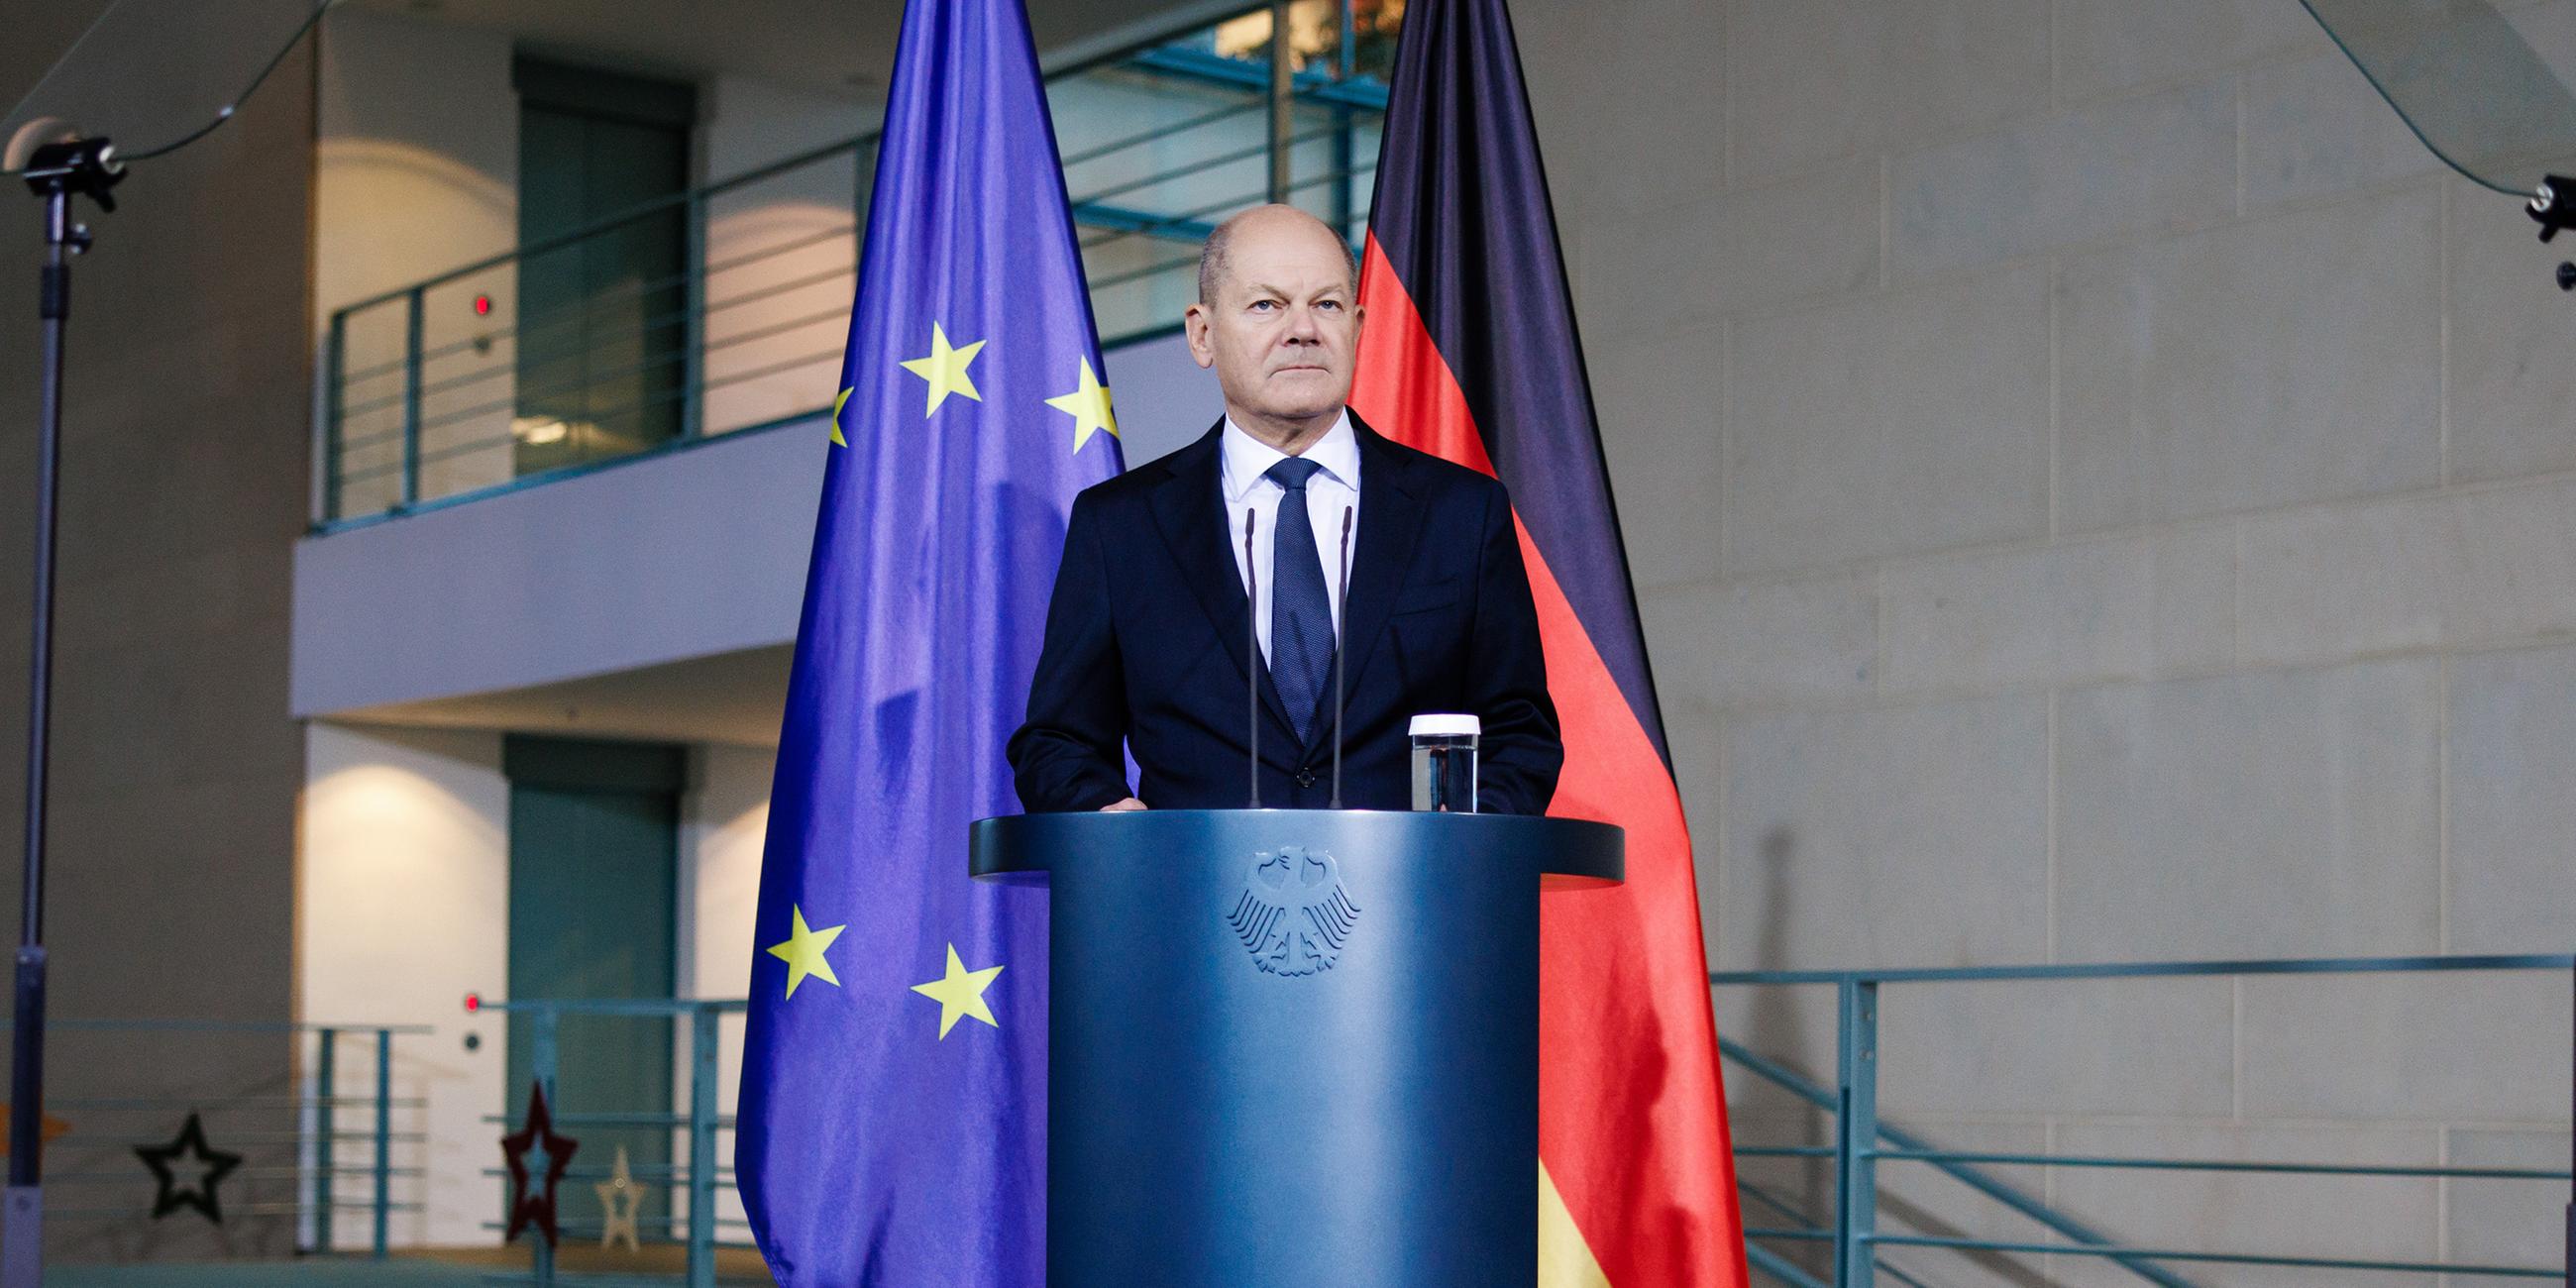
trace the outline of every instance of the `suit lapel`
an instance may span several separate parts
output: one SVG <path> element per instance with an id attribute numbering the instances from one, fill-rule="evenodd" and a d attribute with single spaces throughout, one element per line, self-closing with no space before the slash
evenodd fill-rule
<path id="1" fill-rule="evenodd" d="M 1346 682 L 1354 690 L 1373 655 L 1410 565 L 1425 512 L 1415 493 L 1409 460 L 1353 415 L 1353 427 L 1361 447 L 1361 502 L 1344 622 Z"/>
<path id="2" fill-rule="evenodd" d="M 1207 435 L 1172 457 L 1166 465 L 1168 475 L 1153 491 L 1152 508 L 1160 535 L 1220 637 L 1220 651 L 1232 661 L 1236 674 L 1249 681 L 1250 607 L 1230 545 L 1239 536 L 1231 533 L 1223 505 L 1218 444 L 1223 425 L 1222 419 Z M 1297 746 L 1293 725 L 1265 665 L 1258 676 L 1263 703 L 1276 723 L 1272 735 L 1284 745 Z"/>

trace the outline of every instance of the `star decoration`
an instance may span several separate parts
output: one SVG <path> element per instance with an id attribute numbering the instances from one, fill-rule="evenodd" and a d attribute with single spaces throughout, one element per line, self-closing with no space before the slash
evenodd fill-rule
<path id="1" fill-rule="evenodd" d="M 1074 392 L 1044 400 L 1048 405 L 1075 417 L 1074 450 L 1078 453 L 1096 431 L 1105 430 L 1113 436 L 1118 436 L 1109 389 L 1098 381 L 1087 357 L 1081 364 L 1079 388 Z"/>
<path id="2" fill-rule="evenodd" d="M 640 1251 L 637 1215 L 644 1191 L 632 1178 L 626 1146 L 617 1148 L 611 1179 L 593 1185 L 604 1211 L 601 1247 L 609 1249 L 622 1239 L 629 1251 Z"/>
<path id="3" fill-rule="evenodd" d="M 151 1216 L 157 1220 L 182 1207 L 194 1207 L 218 1226 L 223 1222 L 216 1185 L 241 1163 L 241 1155 L 208 1148 L 198 1113 L 190 1112 L 176 1141 L 161 1147 L 136 1146 L 134 1151 L 157 1178 L 158 1188 Z M 184 1178 L 172 1164 L 183 1162 L 194 1171 Z"/>
<path id="4" fill-rule="evenodd" d="M 840 416 L 844 407 L 854 392 L 854 388 L 844 388 L 838 395 L 832 412 L 830 440 L 834 445 L 848 447 L 847 442 L 843 435 Z"/>
<path id="5" fill-rule="evenodd" d="M 553 1133 L 543 1083 L 534 1083 L 523 1127 L 500 1141 L 512 1186 L 512 1202 L 504 1243 L 513 1242 L 528 1225 L 535 1224 L 550 1248 L 558 1244 L 558 1188 L 579 1142 Z"/>
<path id="6" fill-rule="evenodd" d="M 947 946 L 945 974 L 942 979 L 912 986 L 912 990 L 939 1002 L 942 1008 L 939 1037 L 943 1040 L 961 1017 L 971 1016 L 993 1027 L 999 1027 L 982 994 L 1004 967 L 998 965 L 971 972 L 966 971 L 953 943 Z"/>
<path id="7" fill-rule="evenodd" d="M 798 986 L 809 976 L 815 976 L 837 987 L 841 984 L 825 955 L 828 949 L 846 928 L 846 924 L 817 930 L 811 929 L 802 915 L 801 906 L 793 906 L 791 936 L 788 941 L 770 947 L 765 951 L 789 964 L 789 977 L 785 996 L 791 999 Z"/>
<path id="8" fill-rule="evenodd" d="M 902 361 L 900 365 L 906 370 L 928 381 L 926 414 L 935 413 L 951 392 L 981 402 L 981 397 L 968 372 L 969 365 L 986 343 L 980 340 L 962 347 L 952 347 L 942 328 L 934 322 L 934 346 L 931 354 L 923 358 Z"/>

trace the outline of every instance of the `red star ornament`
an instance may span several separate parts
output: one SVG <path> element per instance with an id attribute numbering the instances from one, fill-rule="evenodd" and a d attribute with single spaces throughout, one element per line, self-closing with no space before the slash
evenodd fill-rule
<path id="1" fill-rule="evenodd" d="M 532 1084 L 531 1097 L 523 1127 L 500 1140 L 512 1184 L 513 1200 L 504 1242 L 512 1242 L 532 1223 L 542 1234 L 550 1248 L 558 1244 L 557 1191 L 579 1142 L 553 1132 L 543 1083 Z"/>

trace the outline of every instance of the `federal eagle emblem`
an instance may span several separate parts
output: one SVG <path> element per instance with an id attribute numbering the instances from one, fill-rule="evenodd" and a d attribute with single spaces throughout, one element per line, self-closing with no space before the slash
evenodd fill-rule
<path id="1" fill-rule="evenodd" d="M 1258 852 L 1252 860 L 1245 887 L 1227 921 L 1263 972 L 1288 976 L 1312 975 L 1333 966 L 1347 942 L 1360 912 L 1341 879 L 1337 862 L 1328 854 L 1298 846 L 1284 846 L 1277 850 Z"/>

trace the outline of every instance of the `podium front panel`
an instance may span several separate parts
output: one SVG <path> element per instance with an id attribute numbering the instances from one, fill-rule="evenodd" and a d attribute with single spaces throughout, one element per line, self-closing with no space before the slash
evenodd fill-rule
<path id="1" fill-rule="evenodd" d="M 1057 1288 L 1154 1284 L 1271 1288 L 1408 1288 L 1532 1284 L 1536 1266 L 1537 932 L 1542 874 L 1603 885 L 1619 876 L 1620 833 L 1605 825 L 1493 816 L 1276 810 L 1032 816 L 977 824 L 978 875 L 1047 883 L 1052 901 L 1049 1091 L 1049 1282 Z"/>

